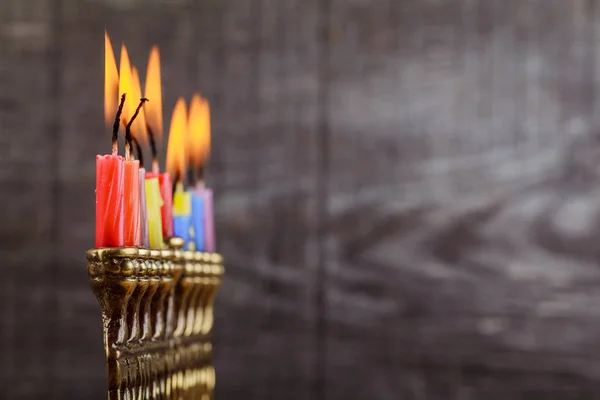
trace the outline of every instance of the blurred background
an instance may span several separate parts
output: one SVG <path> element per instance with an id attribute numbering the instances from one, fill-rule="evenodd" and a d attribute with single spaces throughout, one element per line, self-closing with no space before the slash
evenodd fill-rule
<path id="1" fill-rule="evenodd" d="M 227 275 L 218 297 L 214 344 L 218 399 L 462 399 L 596 399 L 600 397 L 600 246 L 600 173 L 599 90 L 600 66 L 600 1 L 586 0 L 0 0 L 0 239 L 1 256 L 0 397 L 8 399 L 105 399 L 105 372 L 99 308 L 88 284 L 84 251 L 94 245 L 95 155 L 109 152 L 110 136 L 103 123 L 103 34 L 106 27 L 117 50 L 125 40 L 133 63 L 144 71 L 151 44 L 159 44 L 162 53 L 165 126 L 177 97 L 201 91 L 212 107 L 213 146 L 207 181 L 215 188 L 218 249 L 225 255 Z"/>

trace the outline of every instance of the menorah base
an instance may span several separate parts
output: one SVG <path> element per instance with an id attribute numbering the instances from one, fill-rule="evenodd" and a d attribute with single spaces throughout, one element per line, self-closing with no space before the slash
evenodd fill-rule
<path id="1" fill-rule="evenodd" d="M 189 343 L 174 344 L 169 348 L 148 345 L 135 349 L 117 350 L 114 368 L 118 369 L 120 384 L 118 388 L 112 388 L 109 393 L 109 399 L 211 399 L 215 381 L 215 373 L 212 364 L 212 346 L 210 342 L 199 342 L 194 340 Z"/>
<path id="2" fill-rule="evenodd" d="M 213 323 L 213 301 L 223 275 L 222 257 L 217 254 L 186 251 L 181 251 L 181 241 L 174 237 L 168 244 L 172 247 L 167 250 L 155 250 L 132 248 L 118 248 L 94 249 L 87 252 L 88 268 L 92 287 L 101 307 L 108 376 L 108 399 L 211 399 L 215 383 L 215 373 L 212 364 L 212 347 L 210 335 Z"/>

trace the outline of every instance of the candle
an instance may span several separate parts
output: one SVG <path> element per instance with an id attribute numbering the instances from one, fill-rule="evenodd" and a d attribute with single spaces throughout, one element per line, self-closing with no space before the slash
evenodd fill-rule
<path id="1" fill-rule="evenodd" d="M 174 235 L 174 230 L 172 220 L 172 184 L 171 177 L 169 173 L 166 172 L 159 175 L 159 180 L 160 192 L 163 199 L 163 206 L 161 210 L 162 221 L 163 225 L 163 236 L 170 237 Z"/>
<path id="2" fill-rule="evenodd" d="M 213 191 L 207 188 L 203 188 L 204 196 L 205 220 L 204 218 L 205 226 L 205 251 L 210 252 L 215 252 L 216 250 L 214 223 L 213 195 Z"/>
<path id="3" fill-rule="evenodd" d="M 141 246 L 148 248 L 150 244 L 149 239 L 148 225 L 147 208 L 146 196 L 145 181 L 145 169 L 140 167 L 139 174 L 140 200 L 140 240 Z"/>
<path id="4" fill-rule="evenodd" d="M 148 234 L 150 247 L 157 249 L 162 248 L 164 244 L 161 217 L 161 207 L 164 206 L 159 187 L 159 183 L 157 178 L 145 178 L 145 190 L 147 210 Z"/>
<path id="5" fill-rule="evenodd" d="M 174 235 L 184 239 L 185 247 L 187 249 L 189 248 L 190 240 L 191 216 L 191 196 L 189 192 L 185 191 L 181 182 L 178 182 L 173 198 L 173 223 Z"/>
<path id="6" fill-rule="evenodd" d="M 211 252 L 215 251 L 214 225 L 213 214 L 213 197 L 212 190 L 205 187 L 204 180 L 204 167 L 208 158 L 210 147 L 210 113 L 208 101 L 195 93 L 190 104 L 188 145 L 189 151 L 189 163 L 196 169 L 195 173 L 196 182 L 195 197 L 199 198 L 193 204 L 193 226 L 194 232 L 200 232 L 200 236 L 195 238 L 196 249 Z"/>
<path id="7" fill-rule="evenodd" d="M 172 204 L 172 191 L 173 189 L 170 174 L 166 172 L 160 173 L 152 171 L 153 172 L 146 172 L 146 179 L 157 179 L 159 191 L 162 198 L 162 205 L 160 210 L 161 220 L 162 237 L 173 237 Z"/>
<path id="8" fill-rule="evenodd" d="M 98 155 L 96 158 L 96 172 L 97 176 L 96 187 L 96 247 L 119 247 L 124 245 L 123 236 L 123 216 L 124 170 L 124 162 L 123 157 L 116 155 Z"/>
<path id="9" fill-rule="evenodd" d="M 204 197 L 202 193 L 192 192 L 191 191 L 192 219 L 191 223 L 193 231 L 193 240 L 196 251 L 205 251 L 205 218 Z"/>
<path id="10" fill-rule="evenodd" d="M 113 144 L 112 155 L 97 155 L 96 160 L 96 247 L 116 247 L 123 246 L 123 220 L 122 216 L 123 208 L 124 172 L 124 161 L 122 157 L 117 155 L 116 138 L 118 131 L 118 122 L 113 130 Z M 113 51 L 108 35 L 105 31 L 105 98 L 104 107 L 106 124 L 110 125 L 117 112 L 117 122 L 119 117 L 118 110 L 118 74 Z"/>
<path id="11" fill-rule="evenodd" d="M 160 60 L 160 55 L 158 47 L 154 46 L 151 50 L 148 61 L 145 90 L 145 97 L 149 99 L 148 103 L 145 107 L 145 113 L 148 137 L 152 153 L 152 171 L 146 174 L 146 179 L 157 178 L 158 180 L 159 188 L 163 201 L 161 212 L 162 232 L 164 237 L 173 237 L 172 201 L 172 183 L 170 174 L 168 172 L 160 173 L 157 154 L 157 149 L 156 142 L 162 140 L 163 129 L 162 106 L 162 98 Z"/>
<path id="12" fill-rule="evenodd" d="M 141 245 L 140 238 L 141 238 L 140 229 L 140 199 L 139 192 L 140 188 L 139 179 L 139 160 L 124 160 L 124 201 L 123 205 L 124 227 L 124 246 L 137 246 Z"/>
<path id="13" fill-rule="evenodd" d="M 124 234 L 124 246 L 137 246 L 141 245 L 140 206 L 139 160 L 133 160 L 131 157 L 132 151 L 131 147 L 132 141 L 131 129 L 137 117 L 143 118 L 143 111 L 140 116 L 141 105 L 136 110 L 134 105 L 138 100 L 140 96 L 139 77 L 137 85 L 137 94 L 135 90 L 136 86 L 126 47 L 123 43 L 121 50 L 119 77 L 119 93 L 130 93 L 129 99 L 124 104 L 121 116 L 121 121 L 125 128 L 126 134 L 124 170 L 124 199 L 123 208 L 124 224 L 123 228 Z"/>
<path id="14" fill-rule="evenodd" d="M 167 168 L 171 175 L 175 177 L 177 183 L 175 192 L 173 196 L 173 234 L 183 238 L 187 249 L 189 243 L 189 234 L 191 219 L 191 197 L 189 193 L 184 190 L 183 181 L 185 177 L 186 169 L 186 161 L 185 148 L 188 126 L 186 105 L 184 98 L 179 98 L 176 103 L 172 116 L 170 126 L 166 160 Z"/>
<path id="15" fill-rule="evenodd" d="M 137 157 L 140 166 L 136 184 L 139 186 L 139 227 L 138 231 L 140 236 L 138 242 L 140 246 L 149 247 L 146 195 L 145 194 L 145 170 L 141 145 L 147 143 L 147 127 L 144 109 L 138 106 L 137 113 L 132 118 L 126 126 L 126 130 L 128 129 L 137 148 Z M 130 79 L 131 85 L 130 89 L 131 93 L 131 99 L 141 99 L 141 91 L 139 75 L 136 67 L 132 66 Z M 126 122 L 126 117 L 122 119 Z"/>

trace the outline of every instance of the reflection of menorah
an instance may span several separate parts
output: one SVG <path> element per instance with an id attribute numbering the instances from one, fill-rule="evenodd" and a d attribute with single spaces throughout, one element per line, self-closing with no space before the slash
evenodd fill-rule
<path id="1" fill-rule="evenodd" d="M 156 250 L 132 248 L 117 248 L 95 249 L 87 251 L 88 269 L 92 287 L 101 307 L 108 374 L 108 399 L 211 399 L 215 382 L 210 335 L 213 323 L 213 301 L 220 284 L 220 278 L 224 272 L 221 255 L 181 250 L 184 242 L 179 238 L 171 238 L 168 250 Z"/>

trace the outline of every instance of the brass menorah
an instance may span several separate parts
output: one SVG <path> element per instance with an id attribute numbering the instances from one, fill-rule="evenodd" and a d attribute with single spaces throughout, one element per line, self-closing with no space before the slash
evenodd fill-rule
<path id="1" fill-rule="evenodd" d="M 183 250 L 183 241 L 179 238 L 170 238 L 167 249 L 157 250 L 138 248 L 114 248 L 94 249 L 87 251 L 88 269 L 93 290 L 100 304 L 108 375 L 108 399 L 212 399 L 215 382 L 215 373 L 212 364 L 212 345 L 210 336 L 213 324 L 213 301 L 220 284 L 223 273 L 222 258 L 219 254 L 188 251 Z"/>

